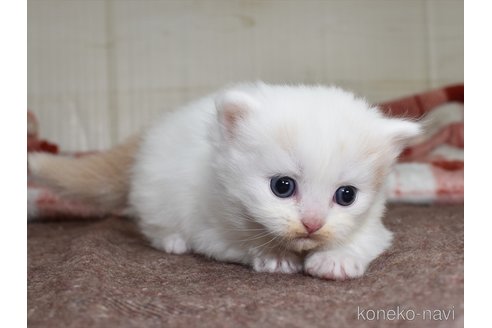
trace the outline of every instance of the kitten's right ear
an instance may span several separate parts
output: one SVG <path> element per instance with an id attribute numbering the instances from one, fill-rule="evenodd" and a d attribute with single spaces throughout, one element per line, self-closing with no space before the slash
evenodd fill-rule
<path id="1" fill-rule="evenodd" d="M 250 96 L 240 91 L 228 91 L 217 97 L 215 103 L 219 122 L 224 133 L 228 138 L 232 138 L 236 135 L 236 131 L 240 123 L 245 120 L 253 109 L 258 107 L 258 103 Z"/>
<path id="2" fill-rule="evenodd" d="M 385 118 L 386 122 L 383 130 L 387 137 L 390 141 L 394 152 L 397 156 L 405 147 L 409 145 L 412 140 L 417 137 L 422 133 L 422 127 L 420 123 L 413 121 L 404 119 L 396 118 Z"/>

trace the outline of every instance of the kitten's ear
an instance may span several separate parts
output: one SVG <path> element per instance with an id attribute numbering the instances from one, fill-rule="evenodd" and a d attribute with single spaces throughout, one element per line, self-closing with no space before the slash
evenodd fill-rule
<path id="1" fill-rule="evenodd" d="M 228 91 L 217 97 L 215 103 L 217 110 L 218 119 L 220 124 L 223 129 L 224 134 L 230 138 L 234 137 L 237 128 L 241 121 L 245 120 L 254 108 L 258 107 L 258 103 L 250 96 L 240 91 Z"/>
<path id="2" fill-rule="evenodd" d="M 403 119 L 395 118 L 388 118 L 385 125 L 384 132 L 386 136 L 390 141 L 395 152 L 396 152 L 396 156 L 399 155 L 402 150 L 411 143 L 412 140 L 417 137 L 422 133 L 422 127 L 419 123 L 412 121 Z"/>

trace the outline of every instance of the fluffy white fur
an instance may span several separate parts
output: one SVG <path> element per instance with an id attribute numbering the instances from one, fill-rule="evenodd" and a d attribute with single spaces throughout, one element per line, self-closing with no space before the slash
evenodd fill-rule
<path id="1" fill-rule="evenodd" d="M 163 118 L 141 138 L 135 138 L 107 152 L 78 159 L 32 153 L 28 158 L 30 172 L 66 195 L 88 201 L 109 211 L 129 203 L 131 211 L 138 217 L 141 229 L 155 247 L 176 255 L 191 251 L 220 260 L 246 264 L 258 271 L 294 273 L 303 270 L 313 276 L 329 279 L 343 279 L 361 276 L 371 261 L 390 246 L 392 235 L 381 223 L 385 200 L 384 188 L 386 177 L 402 148 L 419 133 L 420 127 L 414 122 L 386 117 L 363 100 L 337 88 L 298 86 L 277 86 L 259 83 L 239 85 L 202 99 Z M 270 180 L 276 176 L 288 176 L 296 180 L 297 190 L 291 197 L 279 198 L 271 191 Z M 355 186 L 358 191 L 355 201 L 350 206 L 342 206 L 333 200 L 339 186 Z"/>
<path id="2" fill-rule="evenodd" d="M 397 156 L 408 140 L 419 133 L 419 124 L 410 121 L 386 118 L 380 112 L 352 94 L 333 87 L 277 86 L 259 83 L 240 85 L 202 99 L 162 118 L 142 139 L 131 172 L 129 203 L 139 219 L 139 225 L 154 247 L 176 254 L 195 252 L 220 260 L 246 264 L 258 271 L 290 273 L 304 271 L 313 276 L 329 279 L 343 279 L 361 276 L 370 262 L 390 246 L 392 235 L 381 223 L 385 202 L 384 181 Z M 297 183 L 296 195 L 288 198 L 276 198 L 270 187 L 270 179 L 277 175 L 293 177 Z M 334 202 L 334 192 L 342 185 L 354 185 L 358 190 L 355 202 L 348 206 L 341 206 Z M 322 228 L 309 236 L 302 222 L 312 217 L 322 223 Z"/>

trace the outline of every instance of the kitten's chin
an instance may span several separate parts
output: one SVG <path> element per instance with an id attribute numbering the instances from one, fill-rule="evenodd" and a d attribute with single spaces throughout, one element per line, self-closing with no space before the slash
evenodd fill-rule
<path id="1" fill-rule="evenodd" d="M 317 240 L 307 237 L 303 238 L 296 238 L 290 241 L 289 240 L 288 248 L 296 252 L 302 252 L 311 250 L 320 246 L 321 246 L 322 243 L 318 240 Z"/>

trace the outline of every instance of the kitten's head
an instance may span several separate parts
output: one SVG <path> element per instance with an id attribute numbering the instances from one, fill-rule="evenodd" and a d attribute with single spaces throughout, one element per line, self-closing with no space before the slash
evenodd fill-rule
<path id="1" fill-rule="evenodd" d="M 379 219 L 383 209 L 384 198 L 382 190 L 385 179 L 393 163 L 407 142 L 418 134 L 420 129 L 419 124 L 406 120 L 384 117 L 377 109 L 370 106 L 363 100 L 337 88 L 312 87 L 298 86 L 294 87 L 259 84 L 229 90 L 216 99 L 220 128 L 220 136 L 218 142 L 217 173 L 230 201 L 242 207 L 247 214 L 247 218 L 231 218 L 238 227 L 247 227 L 253 221 L 281 241 L 285 247 L 297 251 L 304 251 L 326 244 L 342 243 L 354 232 L 372 219 Z"/>

